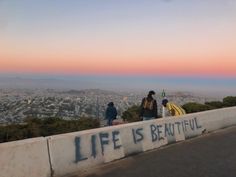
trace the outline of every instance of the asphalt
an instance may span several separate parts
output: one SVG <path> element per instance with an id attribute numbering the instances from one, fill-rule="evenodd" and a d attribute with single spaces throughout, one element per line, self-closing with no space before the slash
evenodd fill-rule
<path id="1" fill-rule="evenodd" d="M 230 127 L 232 128 L 223 129 L 218 131 L 185 141 L 178 143 L 166 146 L 162 148 L 150 151 L 106 164 L 97 168 L 94 168 L 83 174 L 76 174 L 70 177 L 143 177 L 236 177 L 236 127 Z"/>

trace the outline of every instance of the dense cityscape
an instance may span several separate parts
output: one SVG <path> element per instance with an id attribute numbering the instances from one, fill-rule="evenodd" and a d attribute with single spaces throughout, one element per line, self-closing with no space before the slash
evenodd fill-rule
<path id="1" fill-rule="evenodd" d="M 105 116 L 105 112 L 107 104 L 112 101 L 115 105 L 118 111 L 118 118 L 122 117 L 122 113 L 130 107 L 134 105 L 138 105 L 141 103 L 141 99 L 147 94 L 143 92 L 119 92 L 109 91 L 97 89 L 75 90 L 65 90 L 43 89 L 34 90 L 28 89 L 0 89 L 0 124 L 21 123 L 25 118 L 29 117 L 40 118 L 42 119 L 52 117 L 57 117 L 65 119 L 65 120 L 78 119 L 82 117 L 98 118 L 102 121 Z M 202 103 L 209 101 L 218 100 L 215 98 L 208 98 L 201 96 L 197 96 L 193 94 L 189 93 L 181 92 L 173 92 L 166 95 L 168 99 L 180 105 L 182 105 L 188 102 L 195 102 Z M 159 115 L 161 112 L 161 107 L 160 103 L 162 98 L 161 96 L 161 92 L 158 92 L 155 96 L 158 102 Z"/>

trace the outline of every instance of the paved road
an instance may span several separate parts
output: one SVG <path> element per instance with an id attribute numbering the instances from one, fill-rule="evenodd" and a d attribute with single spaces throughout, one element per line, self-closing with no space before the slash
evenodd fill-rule
<path id="1" fill-rule="evenodd" d="M 236 127 L 232 127 L 230 128 L 224 129 L 214 133 L 209 134 L 196 138 L 179 143 L 170 145 L 163 148 L 151 151 L 130 157 L 110 163 L 90 172 L 90 174 L 82 175 L 84 177 L 236 177 Z M 82 174 L 75 176 L 72 177 L 78 177 Z"/>

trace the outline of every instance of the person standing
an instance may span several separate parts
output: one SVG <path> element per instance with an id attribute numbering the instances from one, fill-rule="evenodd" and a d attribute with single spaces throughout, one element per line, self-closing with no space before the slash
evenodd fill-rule
<path id="1" fill-rule="evenodd" d="M 115 118 L 116 120 L 117 112 L 117 111 L 115 107 L 113 102 L 109 102 L 111 103 L 108 103 L 105 115 L 105 119 L 107 119 L 107 125 L 110 126 L 112 125 L 112 122 Z"/>
<path id="2" fill-rule="evenodd" d="M 168 111 L 171 116 L 178 116 L 186 114 L 185 110 L 181 107 L 175 104 L 170 102 L 166 99 L 163 99 L 162 101 L 162 105 L 166 108 L 167 108 Z"/>
<path id="3" fill-rule="evenodd" d="M 155 93 L 152 89 L 148 94 L 147 97 L 146 97 L 142 99 L 140 115 L 141 119 L 145 121 L 146 120 L 151 120 L 155 118 L 157 118 L 157 103 L 155 99 L 154 99 L 152 95 L 155 95 Z"/>

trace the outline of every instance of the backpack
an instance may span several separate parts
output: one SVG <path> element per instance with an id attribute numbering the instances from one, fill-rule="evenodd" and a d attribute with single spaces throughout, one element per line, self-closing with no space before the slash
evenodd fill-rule
<path id="1" fill-rule="evenodd" d="M 152 110 L 153 109 L 154 99 L 153 99 L 149 101 L 148 100 L 146 97 L 143 104 L 143 108 L 146 109 Z"/>

